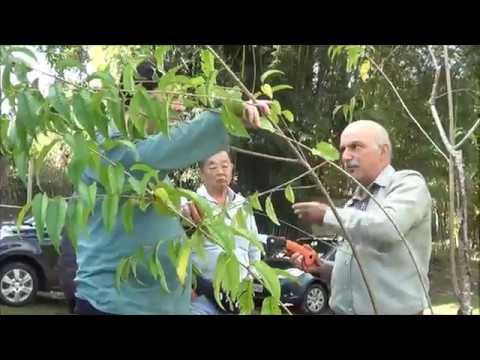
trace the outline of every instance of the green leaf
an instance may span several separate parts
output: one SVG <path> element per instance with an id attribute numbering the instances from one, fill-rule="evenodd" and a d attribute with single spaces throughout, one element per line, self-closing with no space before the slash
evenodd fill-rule
<path id="1" fill-rule="evenodd" d="M 133 256 L 133 257 L 138 264 L 145 264 L 145 251 L 143 246 L 139 246 L 135 252 Z"/>
<path id="2" fill-rule="evenodd" d="M 267 96 L 271 99 L 273 98 L 273 91 L 272 87 L 268 84 L 265 84 L 261 86 L 261 91 Z"/>
<path id="3" fill-rule="evenodd" d="M 283 90 L 293 90 L 293 87 L 289 85 L 279 85 L 272 87 L 272 93 L 273 93 Z"/>
<path id="4" fill-rule="evenodd" d="M 126 132 L 126 126 L 125 121 L 122 101 L 119 96 L 115 91 L 111 90 L 108 95 L 107 105 L 107 109 L 114 123 L 117 128 L 123 135 L 127 135 Z"/>
<path id="5" fill-rule="evenodd" d="M 258 192 L 255 192 L 254 194 L 249 197 L 249 201 L 253 208 L 257 210 L 262 211 L 263 209 L 259 200 L 259 196 Z"/>
<path id="6" fill-rule="evenodd" d="M 253 265 L 257 271 L 259 276 L 262 280 L 263 283 L 273 298 L 279 301 L 281 293 L 280 285 L 277 274 L 276 274 L 275 270 L 262 261 L 257 261 L 253 263 Z"/>
<path id="7" fill-rule="evenodd" d="M 288 185 L 285 189 L 285 196 L 288 201 L 293 204 L 295 201 L 295 196 L 292 188 L 291 185 Z"/>
<path id="8" fill-rule="evenodd" d="M 240 236 L 246 239 L 252 243 L 255 246 L 263 253 L 266 253 L 262 244 L 254 233 L 244 228 L 233 227 L 233 231 L 235 235 Z"/>
<path id="9" fill-rule="evenodd" d="M 81 229 L 85 230 L 88 219 L 88 213 L 87 215 L 81 201 L 76 201 L 74 202 L 70 202 L 68 207 L 67 214 L 67 222 L 66 226 L 67 230 L 68 238 L 74 248 L 77 249 L 78 239 Z"/>
<path id="10" fill-rule="evenodd" d="M 134 89 L 134 69 L 130 63 L 128 63 L 124 66 L 122 76 L 124 90 L 130 94 L 133 93 Z"/>
<path id="11" fill-rule="evenodd" d="M 93 209 L 95 206 L 95 202 L 97 195 L 97 183 L 92 183 L 88 188 L 88 193 L 89 205 L 90 209 Z"/>
<path id="12" fill-rule="evenodd" d="M 224 279 L 226 270 L 226 262 L 228 259 L 228 255 L 225 253 L 221 253 L 217 259 L 217 262 L 214 275 L 214 296 L 217 303 L 221 308 L 221 309 L 225 310 L 220 300 L 220 293 L 221 285 Z"/>
<path id="13" fill-rule="evenodd" d="M 30 92 L 24 91 L 17 96 L 18 105 L 16 106 L 18 107 L 16 119 L 27 129 L 31 132 L 35 131 L 35 130 L 39 123 L 39 119 L 40 103 Z"/>
<path id="14" fill-rule="evenodd" d="M 334 109 L 332 113 L 332 117 L 335 117 L 336 113 L 341 109 L 343 108 L 343 105 L 337 105 Z"/>
<path id="15" fill-rule="evenodd" d="M 132 258 L 131 256 L 129 259 L 129 264 L 135 279 L 139 284 L 144 285 L 145 285 L 137 276 L 137 268 L 138 262 L 135 256 Z M 143 248 L 142 249 L 143 251 Z"/>
<path id="16" fill-rule="evenodd" d="M 168 293 L 170 292 L 166 279 L 166 277 L 162 266 L 159 260 L 159 252 L 162 241 L 158 241 L 155 248 L 154 255 L 153 253 L 154 257 L 155 264 L 160 281 L 160 283 L 164 290 Z"/>
<path id="17" fill-rule="evenodd" d="M 12 62 L 8 62 L 5 66 L 3 70 L 2 77 L 2 89 L 7 96 L 11 95 L 12 91 L 11 78 L 11 72 L 13 67 L 13 63 Z"/>
<path id="18" fill-rule="evenodd" d="M 100 79 L 102 82 L 103 87 L 107 88 L 111 87 L 115 87 L 115 81 L 113 77 L 112 77 L 110 73 L 104 71 L 100 71 L 92 74 L 87 77 L 86 81 L 89 82 L 92 80 L 96 79 Z"/>
<path id="19" fill-rule="evenodd" d="M 234 111 L 225 103 L 224 103 L 221 114 L 221 118 L 228 133 L 235 136 L 241 137 L 250 138 L 250 137 L 242 122 L 241 118 L 236 115 Z"/>
<path id="20" fill-rule="evenodd" d="M 261 311 L 261 315 L 281 315 L 281 311 L 278 305 L 278 301 L 277 301 L 272 297 L 268 297 L 263 300 L 262 305 Z"/>
<path id="21" fill-rule="evenodd" d="M 245 211 L 241 208 L 236 213 L 234 217 L 235 221 L 235 225 L 236 223 L 241 228 L 245 229 L 247 228 L 247 224 Z"/>
<path id="22" fill-rule="evenodd" d="M 205 240 L 204 242 L 204 238 L 199 230 L 196 230 L 192 235 L 190 238 L 192 249 L 199 257 L 201 259 L 205 259 L 206 257 L 206 251 L 204 246 Z"/>
<path id="23" fill-rule="evenodd" d="M 176 188 L 177 192 L 179 195 L 184 197 L 188 200 L 192 200 L 195 204 L 205 216 L 206 218 L 210 218 L 213 217 L 213 212 L 210 204 L 206 199 L 199 195 L 195 192 L 185 189 L 180 188 Z"/>
<path id="24" fill-rule="evenodd" d="M 282 276 L 291 280 L 292 280 L 297 283 L 299 282 L 299 279 L 287 271 L 282 269 L 274 268 L 275 272 L 276 272 L 277 276 Z"/>
<path id="25" fill-rule="evenodd" d="M 80 197 L 86 209 L 90 211 L 92 211 L 95 205 L 97 189 L 97 185 L 95 182 L 88 186 L 84 183 L 80 181 L 78 189 Z"/>
<path id="26" fill-rule="evenodd" d="M 294 115 L 288 110 L 284 110 L 283 112 L 282 110 L 282 114 L 286 119 L 287 121 L 292 122 L 294 121 Z"/>
<path id="27" fill-rule="evenodd" d="M 137 93 L 138 95 L 135 101 L 138 101 L 139 108 L 143 109 L 147 118 L 151 121 L 155 123 L 157 130 L 162 132 L 163 134 L 168 135 L 168 109 L 165 103 L 161 104 L 156 98 L 152 98 L 142 87 L 137 87 Z"/>
<path id="28" fill-rule="evenodd" d="M 47 229 L 48 233 L 53 245 L 58 252 L 59 248 L 62 229 L 65 223 L 66 214 L 67 210 L 67 204 L 65 200 L 60 197 L 56 197 L 55 199 L 51 199 L 48 204 L 46 218 Z"/>
<path id="29" fill-rule="evenodd" d="M 128 234 L 132 234 L 134 225 L 133 226 L 134 207 L 134 203 L 132 199 L 128 199 L 130 200 L 126 201 L 122 208 L 122 213 L 123 221 L 125 229 Z"/>
<path id="30" fill-rule="evenodd" d="M 153 204 L 156 210 L 161 214 L 169 216 L 176 216 L 176 209 L 173 203 L 170 199 L 168 193 L 164 188 L 160 187 L 159 187 L 154 190 L 155 200 Z"/>
<path id="31" fill-rule="evenodd" d="M 140 134 L 141 136 L 145 136 L 145 131 L 146 115 L 141 112 L 142 108 L 143 100 L 144 102 L 143 96 L 140 92 L 136 91 L 133 97 L 130 102 L 128 109 L 129 117 L 133 124 L 135 128 Z"/>
<path id="32" fill-rule="evenodd" d="M 210 76 L 214 71 L 215 70 L 214 65 L 214 55 L 208 50 L 206 50 L 202 49 L 200 54 L 201 60 L 201 69 L 204 74 L 205 74 L 206 78 L 210 77 Z"/>
<path id="33" fill-rule="evenodd" d="M 271 104 L 271 109 L 273 113 L 274 111 L 275 115 L 277 115 L 281 114 L 281 107 L 280 103 L 276 100 L 273 100 Z"/>
<path id="34" fill-rule="evenodd" d="M 24 183 L 26 186 L 27 182 L 28 162 L 28 158 L 26 153 L 22 151 L 21 152 L 15 151 L 14 150 L 13 154 L 15 166 L 17 173 L 20 178 Z"/>
<path id="35" fill-rule="evenodd" d="M 191 245 L 189 241 L 184 241 L 181 246 L 179 251 L 178 262 L 176 268 L 176 272 L 179 280 L 183 287 L 185 284 L 191 252 Z"/>
<path id="36" fill-rule="evenodd" d="M 104 199 L 102 205 L 102 213 L 104 224 L 108 232 L 112 231 L 116 221 L 116 217 L 118 212 L 119 196 L 117 195 L 112 195 L 108 194 Z"/>
<path id="37" fill-rule="evenodd" d="M 119 290 L 121 282 L 127 279 L 128 279 L 130 265 L 129 262 L 129 258 L 122 258 L 119 263 L 116 269 L 115 284 L 116 289 Z"/>
<path id="38" fill-rule="evenodd" d="M 276 74 L 280 74 L 284 75 L 284 72 L 283 72 L 279 70 L 273 69 L 265 72 L 260 78 L 261 82 L 264 83 L 266 79 L 272 75 Z"/>
<path id="39" fill-rule="evenodd" d="M 25 47 L 15 46 L 8 48 L 8 53 L 12 54 L 12 53 L 16 52 L 20 52 L 28 56 L 36 61 L 37 61 L 37 59 L 33 51 Z"/>
<path id="40" fill-rule="evenodd" d="M 275 129 L 270 121 L 266 118 L 262 116 L 261 118 L 260 116 L 260 128 L 261 128 L 270 132 L 275 132 Z"/>
<path id="41" fill-rule="evenodd" d="M 344 104 L 342 107 L 342 111 L 345 119 L 347 120 L 348 116 L 349 111 L 350 113 L 350 108 L 348 104 Z"/>
<path id="42" fill-rule="evenodd" d="M 22 207 L 17 217 L 16 224 L 17 230 L 20 235 L 21 224 L 22 225 L 26 214 L 27 214 L 30 209 L 32 205 L 30 202 L 28 202 Z"/>
<path id="43" fill-rule="evenodd" d="M 205 79 L 203 77 L 197 76 L 199 77 L 191 78 L 190 81 L 190 85 L 194 86 L 192 87 L 197 87 L 203 85 L 205 83 Z"/>
<path id="44" fill-rule="evenodd" d="M 226 263 L 225 272 L 224 286 L 232 296 L 232 297 L 236 297 L 239 288 L 240 282 L 240 265 L 234 253 L 228 259 Z"/>
<path id="45" fill-rule="evenodd" d="M 38 156 L 35 160 L 34 163 L 35 176 L 37 184 L 41 189 L 39 178 L 40 172 L 40 171 L 45 162 L 45 158 L 51 150 L 56 143 L 61 139 L 55 139 L 48 145 L 43 147 Z"/>
<path id="46" fill-rule="evenodd" d="M 172 68 L 169 70 L 160 78 L 158 82 L 158 86 L 157 90 L 167 90 L 167 87 L 174 84 L 177 85 L 182 83 L 188 83 L 189 81 L 187 77 L 181 76 L 177 76 L 176 74 L 178 70 L 179 70 L 181 66 L 179 65 Z"/>
<path id="47" fill-rule="evenodd" d="M 224 218 L 218 217 L 210 223 L 206 225 L 207 231 L 211 236 L 209 240 L 215 243 L 224 249 L 226 253 L 230 254 L 234 252 L 235 248 L 235 241 L 234 234 L 231 229 L 230 226 L 226 225 Z"/>
<path id="48" fill-rule="evenodd" d="M 154 119 L 156 122 L 157 128 L 160 133 L 166 136 L 170 135 L 169 134 L 169 126 L 168 121 L 170 117 L 170 101 L 163 102 L 155 101 L 153 98 L 152 103 L 154 110 L 155 115 Z"/>
<path id="49" fill-rule="evenodd" d="M 255 309 L 255 305 L 253 300 L 254 294 L 253 281 L 247 278 L 242 280 L 240 284 L 239 293 L 239 303 L 241 312 L 239 313 L 242 315 L 248 315 L 252 313 Z"/>
<path id="50" fill-rule="evenodd" d="M 45 228 L 45 222 L 48 203 L 48 195 L 41 193 L 37 193 L 33 199 L 32 204 L 32 212 L 34 217 L 37 235 L 37 236 L 41 242 L 44 238 Z"/>
<path id="51" fill-rule="evenodd" d="M 130 167 L 130 170 L 133 171 L 141 171 L 146 173 L 150 173 L 151 172 L 156 173 L 157 171 L 153 168 L 146 164 L 138 163 L 140 164 L 135 164 Z"/>
<path id="52" fill-rule="evenodd" d="M 31 67 L 22 61 L 20 61 L 15 63 L 15 73 L 17 80 L 21 82 L 22 83 L 29 83 L 27 76 L 30 71 L 32 71 Z"/>
<path id="53" fill-rule="evenodd" d="M 365 60 L 360 66 L 359 68 L 360 78 L 365 82 L 369 77 L 369 71 L 371 67 L 370 61 L 369 60 Z"/>
<path id="54" fill-rule="evenodd" d="M 92 94 L 91 99 L 91 111 L 94 118 L 94 123 L 99 132 L 106 138 L 109 139 L 109 131 L 108 127 L 109 123 L 109 120 L 105 113 L 104 108 L 105 108 L 103 103 L 104 99 L 102 92 L 97 92 Z"/>
<path id="55" fill-rule="evenodd" d="M 277 217 L 271 200 L 271 196 L 268 196 L 265 202 L 265 208 L 267 215 L 270 219 L 273 222 L 277 225 L 280 226 L 280 224 Z"/>
<path id="56" fill-rule="evenodd" d="M 108 167 L 108 178 L 110 186 L 111 193 L 114 194 L 120 194 L 123 190 L 125 179 L 124 169 L 122 165 L 120 164 L 116 164 L 118 165 Z"/>
<path id="57" fill-rule="evenodd" d="M 361 55 L 362 51 L 362 46 L 358 45 L 349 45 L 345 47 L 347 51 L 347 71 L 349 72 L 353 70 L 356 66 Z"/>
<path id="58" fill-rule="evenodd" d="M 320 156 L 325 159 L 331 161 L 335 161 L 339 159 L 340 155 L 337 149 L 332 145 L 326 142 L 321 142 L 317 144 L 315 149 L 312 149 L 312 154 L 315 155 Z"/>
<path id="59" fill-rule="evenodd" d="M 158 69 L 159 69 L 164 72 L 164 63 L 165 57 L 167 53 L 171 48 L 171 46 L 169 45 L 156 45 L 155 50 L 155 57 Z"/>
<path id="60" fill-rule="evenodd" d="M 65 95 L 64 89 L 60 83 L 54 83 L 49 89 L 49 94 L 47 98 L 50 105 L 66 120 L 70 120 L 70 106 L 67 99 Z"/>
<path id="61" fill-rule="evenodd" d="M 153 252 L 149 258 L 148 263 L 148 269 L 150 273 L 156 281 L 158 278 L 158 272 L 157 267 L 155 263 L 155 252 Z"/>
<path id="62" fill-rule="evenodd" d="M 92 139 L 96 139 L 95 129 L 94 122 L 94 116 L 91 110 L 91 99 L 89 93 L 85 90 L 81 90 L 81 92 L 74 95 L 73 98 L 73 111 L 77 119 L 80 124 L 86 131 Z"/>
<path id="63" fill-rule="evenodd" d="M 144 188 L 142 188 L 142 184 L 141 181 L 139 181 L 132 177 L 128 177 L 128 181 L 132 187 L 135 192 L 140 195 L 143 195 L 144 192 Z"/>

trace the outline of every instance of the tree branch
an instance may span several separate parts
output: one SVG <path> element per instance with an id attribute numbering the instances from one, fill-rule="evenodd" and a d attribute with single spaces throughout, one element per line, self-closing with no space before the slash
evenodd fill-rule
<path id="1" fill-rule="evenodd" d="M 311 171 L 320 189 L 326 198 L 331 207 L 335 217 L 340 225 L 345 237 L 351 248 L 352 254 L 356 261 L 360 271 L 363 280 L 366 286 L 372 305 L 374 313 L 378 315 L 378 312 L 374 298 L 370 287 L 365 275 L 363 267 L 349 234 L 348 234 L 331 198 L 319 178 L 312 170 L 312 168 L 306 161 L 302 159 L 302 155 L 300 153 L 291 142 L 287 136 L 287 143 L 290 147 L 297 155 L 298 159 L 302 162 L 306 169 Z M 235 80 L 252 102 L 257 103 L 255 98 L 236 75 L 216 52 L 211 47 L 207 45 L 208 50 L 212 52 L 215 57 L 230 74 Z M 276 124 L 271 122 L 276 126 L 278 133 L 283 135 L 282 131 Z"/>
<path id="2" fill-rule="evenodd" d="M 269 193 L 274 192 L 283 187 L 303 177 L 312 173 L 319 168 L 323 166 L 328 162 L 325 161 L 321 163 L 313 167 L 312 167 L 303 173 L 294 178 L 287 181 L 281 184 L 276 186 L 269 190 L 267 190 L 259 194 L 258 196 L 262 196 Z"/>
<path id="3" fill-rule="evenodd" d="M 440 154 L 448 161 L 448 157 L 439 147 L 433 140 L 429 135 L 423 128 L 407 107 L 398 91 L 387 75 L 385 73 L 371 57 L 367 55 L 367 58 L 382 75 L 388 83 L 392 89 L 399 100 L 402 106 L 412 120 L 417 126 L 424 135 L 431 143 Z"/>
<path id="4" fill-rule="evenodd" d="M 24 208 L 22 206 L 12 205 L 4 204 L 0 204 L 0 208 L 7 208 L 20 209 Z"/>
<path id="5" fill-rule="evenodd" d="M 250 155 L 254 156 L 268 159 L 273 160 L 287 162 L 291 163 L 302 164 L 297 159 L 287 158 L 270 155 L 251 151 L 240 148 L 234 146 L 230 146 L 230 147 L 233 151 Z"/>
<path id="6" fill-rule="evenodd" d="M 411 248 L 402 232 L 391 216 L 387 212 L 379 202 L 375 198 L 369 190 L 350 174 L 334 163 L 325 159 L 327 162 L 352 180 L 365 191 L 381 210 L 392 224 L 399 235 L 414 265 L 423 290 L 429 305 L 430 310 L 433 315 L 433 307 L 424 282 L 421 275 L 417 262 Z M 316 177 L 317 183 L 329 202 L 333 212 L 338 221 L 347 241 L 352 249 L 353 255 L 359 266 L 361 273 L 362 269 L 352 243 L 336 211 L 335 206 L 329 196 L 319 178 L 313 173 Z M 238 84 L 249 98 L 255 102 L 255 100 L 252 95 L 233 72 L 229 68 L 227 64 L 213 51 L 214 55 L 224 67 L 236 80 Z M 293 140 L 284 135 L 278 127 L 276 128 L 281 132 L 275 132 L 276 135 L 281 137 L 286 140 L 301 162 L 301 156 L 291 142 L 293 142 L 309 151 L 312 151 L 309 147 L 295 140 Z M 407 112 L 411 115 L 403 100 L 393 84 L 386 76 L 380 68 L 379 70 L 393 88 Z M 305 161 L 304 164 L 308 169 L 311 166 Z M 367 282 L 364 276 L 363 276 L 367 289 L 369 289 Z M 446 156 L 437 146 L 437 148 L 445 158 Z M 370 298 L 373 305 L 373 297 Z M 412 116 L 413 120 L 416 121 L 416 119 Z M 423 128 L 418 124 L 424 132 Z M 209 50 L 212 51 L 212 50 L 209 46 Z M 431 141 L 436 146 L 432 139 Z"/>
<path id="7" fill-rule="evenodd" d="M 461 88 L 459 89 L 455 89 L 451 91 L 451 93 L 462 92 L 471 92 L 478 95 L 480 93 L 478 93 L 472 89 L 466 88 Z M 446 92 L 440 95 L 436 96 L 436 99 L 438 99 L 444 96 L 448 95 L 448 92 Z"/>
<path id="8" fill-rule="evenodd" d="M 480 124 L 480 117 L 476 122 L 470 129 L 461 141 L 454 146 L 455 151 L 456 150 L 460 148 L 463 144 L 474 132 L 478 127 Z"/>
<path id="9" fill-rule="evenodd" d="M 434 65 L 435 71 L 434 78 L 434 82 L 433 82 L 431 95 L 429 101 L 430 106 L 433 118 L 438 129 L 442 140 L 449 154 L 453 154 L 454 151 L 452 145 L 448 139 L 444 128 L 441 122 L 438 112 L 436 108 L 436 103 L 435 99 L 436 97 L 436 93 L 440 77 L 441 67 L 438 62 L 433 51 L 432 46 L 427 46 Z"/>

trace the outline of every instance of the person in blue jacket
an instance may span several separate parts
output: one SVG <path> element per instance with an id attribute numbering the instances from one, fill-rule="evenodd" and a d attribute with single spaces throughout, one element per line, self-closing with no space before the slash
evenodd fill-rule
<path id="1" fill-rule="evenodd" d="M 102 215 L 102 199 L 97 199 L 93 213 L 88 223 L 88 233 L 79 237 L 77 251 L 77 261 L 75 314 L 189 314 L 192 288 L 191 283 L 192 273 L 190 264 L 185 285 L 179 282 L 175 269 L 167 254 L 168 240 L 180 241 L 184 234 L 183 228 L 178 218 L 162 215 L 151 206 L 145 211 L 135 208 L 133 217 L 134 231 L 129 235 L 124 228 L 121 211 L 119 210 L 113 231 L 108 232 L 104 226 Z M 219 113 L 214 111 L 205 111 L 189 121 L 178 122 L 171 127 L 169 136 L 155 133 L 136 143 L 136 153 L 127 146 L 116 147 L 105 154 L 110 160 L 120 163 L 128 170 L 134 163 L 144 163 L 157 170 L 161 178 L 168 180 L 167 175 L 170 170 L 185 168 L 215 153 L 228 148 L 229 141 L 228 136 Z M 133 255 L 138 248 L 142 246 L 147 259 L 153 253 L 156 243 L 163 239 L 158 252 L 159 260 L 163 267 L 169 291 L 167 292 L 155 278 L 142 265 L 137 268 L 137 280 L 133 278 L 121 283 L 119 290 L 115 286 L 116 269 L 122 258 Z M 247 128 L 260 128 L 260 114 L 270 113 L 269 102 L 259 101 L 254 105 L 249 102 L 244 102 L 241 116 Z M 153 83 L 154 68 L 144 63 L 139 66 L 138 72 L 148 86 Z M 87 170 L 82 176 L 82 180 L 87 186 L 97 181 L 98 193 L 102 193 L 101 185 L 93 172 Z M 182 105 L 177 102 L 172 110 L 182 110 Z"/>

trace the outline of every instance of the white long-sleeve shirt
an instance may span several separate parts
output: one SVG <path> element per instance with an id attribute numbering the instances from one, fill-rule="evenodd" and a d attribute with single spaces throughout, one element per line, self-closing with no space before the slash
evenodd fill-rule
<path id="1" fill-rule="evenodd" d="M 194 263 L 202 272 L 202 276 L 207 279 L 213 280 L 218 257 L 222 251 L 221 247 L 207 240 L 204 245 L 206 255 L 203 259 L 194 251 L 192 257 Z M 261 252 L 256 246 L 243 237 L 235 236 L 235 253 L 240 263 L 247 266 L 261 258 Z M 229 217 L 234 218 L 241 206 L 235 206 L 243 203 L 247 200 L 241 195 L 228 188 L 227 197 L 227 207 Z M 261 241 L 264 242 L 265 236 L 259 234 L 254 216 L 246 214 L 246 223 L 247 229 Z M 207 191 L 205 186 L 201 185 L 196 193 L 209 201 L 214 209 L 222 210 L 220 206 L 217 202 Z M 248 273 L 244 267 L 240 266 L 240 274 L 242 280 Z M 227 225 L 231 224 L 228 218 L 225 219 Z"/>
<path id="2" fill-rule="evenodd" d="M 403 242 L 390 221 L 373 201 L 369 201 L 363 210 L 353 207 L 355 201 L 364 201 L 367 196 L 359 188 L 344 209 L 336 209 L 350 235 L 362 264 L 380 314 L 415 314 L 428 307 L 428 300 L 424 292 L 413 263 Z M 408 242 L 418 265 L 424 283 L 429 290 L 428 274 L 432 243 L 431 236 L 431 198 L 426 182 L 420 173 L 410 170 L 395 171 L 392 166 L 387 166 L 374 182 L 378 189 L 374 196 L 396 223 Z M 330 299 L 330 306 L 336 313 L 353 314 L 373 314 L 373 309 L 363 279 L 348 243 L 344 242 L 337 252 L 331 280 L 332 292 Z M 326 213 L 323 223 L 341 229 L 330 208 Z"/>

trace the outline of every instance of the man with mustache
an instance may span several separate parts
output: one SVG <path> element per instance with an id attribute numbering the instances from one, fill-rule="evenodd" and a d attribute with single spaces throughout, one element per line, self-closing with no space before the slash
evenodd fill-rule
<path id="1" fill-rule="evenodd" d="M 361 120 L 350 123 L 341 134 L 340 150 L 343 164 L 347 172 L 368 189 L 391 217 L 405 237 L 417 262 L 422 279 L 428 292 L 429 285 L 428 274 L 431 251 L 431 198 L 426 182 L 421 174 L 412 170 L 396 171 L 391 165 L 392 148 L 388 134 L 382 126 L 375 122 L 367 120 Z M 379 314 L 421 314 L 428 305 L 428 301 L 412 260 L 403 241 L 386 215 L 361 187 L 357 187 L 352 197 L 342 209 L 336 209 L 351 239 L 364 269 L 366 279 L 370 286 Z M 332 291 L 329 303 L 332 310 L 337 314 L 374 314 L 374 310 L 363 279 L 348 242 L 343 241 L 337 250 L 335 261 L 331 262 L 318 259 L 317 264 L 305 270 L 330 279 Z M 316 202 L 294 203 L 293 208 L 298 217 L 312 223 L 333 226 L 337 231 L 341 229 L 332 211 L 327 204 Z M 292 259 L 297 266 L 302 268 L 303 260 L 301 254 L 293 254 Z"/>

